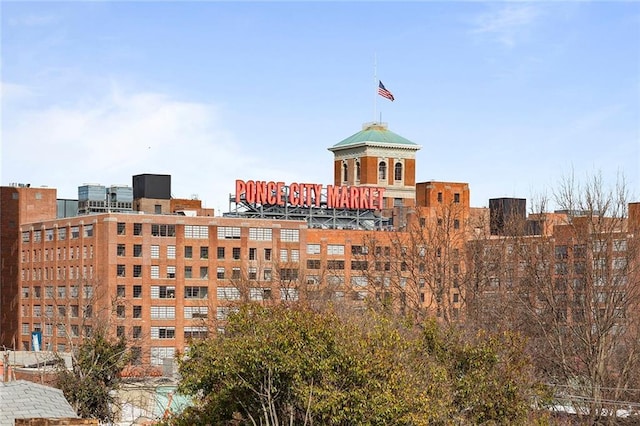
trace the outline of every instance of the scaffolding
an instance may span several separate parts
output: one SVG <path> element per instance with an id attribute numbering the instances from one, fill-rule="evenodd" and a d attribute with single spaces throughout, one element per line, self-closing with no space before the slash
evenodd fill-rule
<path id="1" fill-rule="evenodd" d="M 306 222 L 309 228 L 324 229 L 369 230 L 391 230 L 391 220 L 381 215 L 379 211 L 371 209 L 350 209 L 328 208 L 326 199 L 322 199 L 319 207 L 311 206 L 271 205 L 249 203 L 242 198 L 238 202 L 234 194 L 229 195 L 229 212 L 223 213 L 223 217 L 250 218 L 277 220 L 290 220 Z"/>

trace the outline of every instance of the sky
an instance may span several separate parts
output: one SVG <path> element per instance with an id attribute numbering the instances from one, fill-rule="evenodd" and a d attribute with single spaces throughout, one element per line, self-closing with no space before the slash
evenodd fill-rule
<path id="1" fill-rule="evenodd" d="M 58 198 L 77 198 L 77 187 L 84 184 L 132 185 L 132 176 L 145 173 L 171 174 L 173 198 L 197 198 L 218 213 L 229 210 L 229 194 L 235 190 L 235 179 L 333 184 L 333 155 L 328 148 L 362 129 L 363 123 L 381 120 L 394 132 L 422 146 L 416 155 L 417 182 L 433 180 L 469 183 L 472 207 L 487 206 L 489 198 L 551 196 L 562 180 L 572 175 L 580 182 L 600 175 L 608 186 L 624 178 L 632 201 L 640 201 L 640 2 L 365 2 L 361 1 L 285 2 L 162 1 L 0 2 L 1 184 L 22 183 L 57 188 Z M 378 78 L 395 95 L 392 102 L 375 94 Z"/>

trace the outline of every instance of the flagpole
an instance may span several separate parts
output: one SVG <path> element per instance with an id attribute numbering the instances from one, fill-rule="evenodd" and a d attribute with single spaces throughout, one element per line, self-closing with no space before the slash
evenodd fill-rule
<path id="1" fill-rule="evenodd" d="M 378 83 L 377 76 L 377 54 L 378 53 L 374 52 L 374 103 L 373 120 L 374 124 L 376 122 L 377 108 L 377 87 Z"/>

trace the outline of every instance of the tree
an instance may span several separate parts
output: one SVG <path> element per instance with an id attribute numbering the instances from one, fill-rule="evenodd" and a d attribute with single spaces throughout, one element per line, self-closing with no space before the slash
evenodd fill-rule
<path id="1" fill-rule="evenodd" d="M 344 320 L 331 311 L 316 312 L 299 305 L 265 307 L 247 303 L 229 317 L 224 333 L 217 338 L 194 342 L 180 362 L 180 392 L 197 397 L 200 403 L 167 422 L 174 425 L 210 424 L 313 425 L 406 425 L 449 424 L 453 418 L 462 423 L 524 421 L 534 389 L 519 339 L 477 337 L 474 343 L 465 343 L 459 333 L 441 331 L 434 322 L 421 329 L 402 321 L 370 311 L 365 315 Z"/>
<path id="2" fill-rule="evenodd" d="M 542 378 L 556 385 L 558 396 L 567 399 L 580 414 L 588 417 L 590 422 L 603 421 L 616 422 L 612 412 L 638 400 L 631 392 L 639 386 L 638 380 L 640 360 L 640 288 L 637 284 L 640 277 L 638 239 L 629 227 L 628 196 L 623 180 L 608 189 L 597 175 L 581 185 L 571 177 L 563 180 L 553 196 L 558 209 L 556 213 L 545 212 L 549 201 L 543 198 L 529 216 L 530 232 L 521 224 L 516 224 L 499 239 L 474 240 L 472 253 L 474 269 L 469 276 L 470 293 L 476 296 L 471 306 L 477 326 L 482 324 L 481 316 L 496 307 L 506 321 L 496 321 L 493 325 L 520 331 L 529 341 L 529 351 Z"/>
<path id="3" fill-rule="evenodd" d="M 62 361 L 57 373 L 56 386 L 62 390 L 65 396 L 81 417 L 86 418 L 94 418 L 110 422 L 114 420 L 115 414 L 110 407 L 116 402 L 112 392 L 117 390 L 121 382 L 120 373 L 130 360 L 130 355 L 124 336 L 115 340 L 109 338 L 105 327 L 94 327 L 92 335 L 84 339 L 77 349 L 72 358 L 72 369 L 68 370 Z"/>

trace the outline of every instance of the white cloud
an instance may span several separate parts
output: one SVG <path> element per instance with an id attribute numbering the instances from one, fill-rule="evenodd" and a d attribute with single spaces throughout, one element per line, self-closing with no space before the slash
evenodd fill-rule
<path id="1" fill-rule="evenodd" d="M 261 171 L 260 161 L 253 159 L 238 146 L 233 136 L 221 122 L 221 113 L 215 105 L 176 100 L 159 93 L 124 93 L 114 89 L 102 98 L 70 106 L 53 105 L 42 109 L 20 109 L 5 105 L 2 135 L 3 145 L 2 166 L 3 184 L 14 182 L 30 183 L 34 186 L 44 185 L 58 188 L 58 198 L 76 198 L 78 186 L 88 182 L 104 184 L 131 184 L 131 176 L 143 173 L 172 174 L 172 196 L 186 199 L 196 193 L 206 206 L 226 211 L 228 194 L 234 190 L 234 180 L 240 171 L 249 168 L 259 176 L 270 171 Z"/>
<path id="2" fill-rule="evenodd" d="M 513 47 L 519 41 L 523 34 L 536 19 L 540 14 L 539 9 L 529 4 L 508 4 L 494 11 L 480 15 L 474 22 L 475 27 L 472 31 L 473 33 L 484 34 L 491 36 L 504 45 L 508 47 Z"/>

